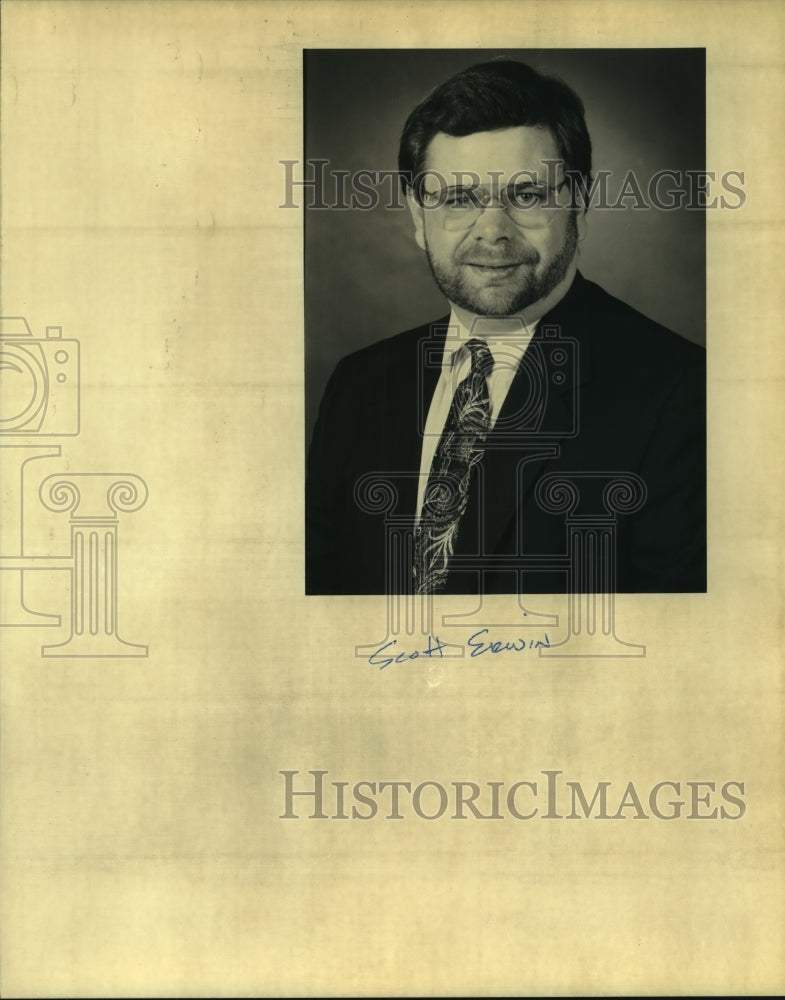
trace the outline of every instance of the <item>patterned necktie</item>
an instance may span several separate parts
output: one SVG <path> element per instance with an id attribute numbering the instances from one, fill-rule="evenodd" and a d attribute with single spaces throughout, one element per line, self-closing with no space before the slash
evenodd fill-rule
<path id="1" fill-rule="evenodd" d="M 414 560 L 414 580 L 416 594 L 426 594 L 442 589 L 446 581 L 449 560 L 454 551 L 460 520 L 467 507 L 472 471 L 482 457 L 490 424 L 490 401 L 486 378 L 493 367 L 493 356 L 484 341 L 473 339 L 465 344 L 471 353 L 471 371 L 457 387 L 439 444 L 436 450 L 424 496 L 420 522 L 415 533 Z"/>

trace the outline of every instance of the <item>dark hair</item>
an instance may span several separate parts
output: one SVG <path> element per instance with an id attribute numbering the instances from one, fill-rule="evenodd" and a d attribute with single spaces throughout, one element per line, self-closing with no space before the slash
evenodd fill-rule
<path id="1" fill-rule="evenodd" d="M 399 167 L 403 189 L 418 188 L 415 179 L 423 174 L 428 146 L 437 132 L 457 137 L 480 132 L 523 126 L 546 126 L 551 129 L 566 170 L 579 174 L 585 190 L 591 186 L 591 140 L 585 123 L 583 103 L 574 91 L 561 80 L 543 75 L 524 63 L 511 60 L 495 60 L 468 68 L 439 85 L 411 113 L 404 127 L 399 148 Z"/>

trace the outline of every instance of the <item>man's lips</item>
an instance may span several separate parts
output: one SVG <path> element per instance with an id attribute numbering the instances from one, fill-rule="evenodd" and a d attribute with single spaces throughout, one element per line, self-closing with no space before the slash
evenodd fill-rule
<path id="1" fill-rule="evenodd" d="M 493 271 L 502 271 L 511 270 L 522 265 L 525 262 L 519 261 L 507 261 L 499 262 L 477 261 L 465 261 L 466 265 L 479 270 L 492 272 Z"/>

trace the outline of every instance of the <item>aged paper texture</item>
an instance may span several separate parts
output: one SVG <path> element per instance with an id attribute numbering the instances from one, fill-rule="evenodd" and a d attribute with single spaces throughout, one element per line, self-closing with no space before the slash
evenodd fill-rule
<path id="1" fill-rule="evenodd" d="M 783 424 L 783 5 L 779 3 L 539 2 L 10 2 L 2 3 L 2 461 L 2 982 L 3 997 L 780 994 L 785 986 L 783 949 L 782 474 L 779 441 Z M 707 594 L 618 594 L 615 609 L 618 637 L 646 655 L 554 657 L 537 648 L 469 656 L 469 627 L 451 629 L 444 616 L 473 613 L 472 599 L 436 599 L 434 632 L 464 654 L 436 659 L 420 652 L 430 638 L 391 629 L 385 597 L 305 596 L 303 529 L 305 438 L 303 212 L 285 205 L 286 162 L 303 159 L 303 50 L 436 50 L 705 49 L 707 171 L 743 174 L 744 205 L 706 212 L 707 274 L 709 580 Z M 380 284 L 379 314 L 408 292 L 391 269 Z M 607 229 L 596 280 L 614 282 L 614 235 Z M 380 669 L 372 654 L 390 639 L 413 656 Z M 538 595 L 528 610 L 564 621 L 564 599 Z M 510 598 L 486 598 L 482 621 L 509 622 Z M 356 272 L 348 268 L 334 302 L 357 300 Z M 636 92 L 607 94 L 621 115 Z M 640 245 L 641 268 L 657 249 Z"/>

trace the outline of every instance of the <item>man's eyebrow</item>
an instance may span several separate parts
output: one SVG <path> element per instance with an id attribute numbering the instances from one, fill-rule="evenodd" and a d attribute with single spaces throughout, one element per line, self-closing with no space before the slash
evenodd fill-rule
<path id="1" fill-rule="evenodd" d="M 459 193 L 469 192 L 480 189 L 484 189 L 488 186 L 474 182 L 474 183 L 455 185 L 450 185 L 443 187 L 439 187 L 432 191 L 425 188 L 425 193 L 432 194 L 449 195 Z M 530 188 L 540 189 L 544 189 L 548 188 L 547 179 L 530 178 L 527 178 L 511 182 L 503 186 L 507 189 L 511 188 L 515 190 Z"/>
<path id="2" fill-rule="evenodd" d="M 439 189 L 440 193 L 448 194 L 465 192 L 475 190 L 483 185 L 476 183 L 472 183 L 470 184 L 452 185 Z"/>
<path id="3" fill-rule="evenodd" d="M 499 186 L 505 187 L 542 186 L 547 186 L 548 177 L 528 176 L 515 179 Z M 480 187 L 496 186 L 499 181 L 494 181 L 491 185 L 487 185 L 480 182 L 475 182 L 464 184 L 449 185 L 440 189 L 444 191 L 463 190 L 471 190 Z"/>

